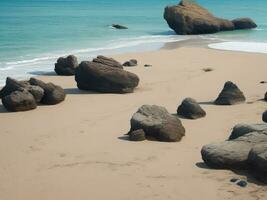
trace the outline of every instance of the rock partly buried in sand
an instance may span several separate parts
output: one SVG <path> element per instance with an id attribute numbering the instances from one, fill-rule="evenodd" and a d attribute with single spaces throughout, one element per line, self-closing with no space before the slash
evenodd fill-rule
<path id="1" fill-rule="evenodd" d="M 75 74 L 75 68 L 78 66 L 78 62 L 77 57 L 73 56 L 75 55 L 70 55 L 65 58 L 64 57 L 60 57 L 55 65 L 55 69 L 54 69 L 57 74 L 60 75 L 66 76 L 70 76 Z"/>
<path id="2" fill-rule="evenodd" d="M 221 19 L 212 15 L 208 10 L 202 7 L 196 3 L 191 1 L 183 0 L 176 6 L 168 6 L 165 8 L 164 17 L 168 24 L 170 28 L 171 28 L 178 34 L 183 34 L 181 35 L 190 34 L 202 34 L 215 33 L 221 31 L 225 31 L 234 30 L 235 26 L 233 22 L 225 19 Z M 237 19 L 237 26 L 242 23 Z M 249 27 L 247 22 L 247 28 L 254 28 L 254 26 Z M 242 27 L 241 26 L 236 27 Z"/>
<path id="3" fill-rule="evenodd" d="M 267 141 L 266 143 L 254 146 L 249 153 L 248 158 L 248 162 L 249 164 L 252 168 L 257 177 L 261 179 L 262 181 L 267 182 Z"/>
<path id="4" fill-rule="evenodd" d="M 41 87 L 44 91 L 44 95 L 41 101 L 41 103 L 48 105 L 54 105 L 59 103 L 65 100 L 65 97 L 66 95 L 63 88 L 59 86 L 52 83 L 45 83 L 42 81 L 35 78 L 31 78 L 29 82 L 30 82 L 31 85 L 35 85 Z"/>
<path id="5" fill-rule="evenodd" d="M 267 91 L 264 96 L 264 100 L 267 101 Z"/>
<path id="6" fill-rule="evenodd" d="M 228 169 L 249 169 L 248 160 L 248 156 L 250 151 L 254 146 L 259 144 L 263 144 L 267 142 L 267 132 L 262 132 L 251 132 L 244 135 L 233 140 L 225 141 L 226 142 L 217 143 L 206 145 L 201 149 L 202 158 L 207 165 L 213 168 Z"/>
<path id="7" fill-rule="evenodd" d="M 233 83 L 229 81 L 227 82 L 226 82 L 223 89 L 214 103 L 217 105 L 232 105 L 239 104 L 245 102 L 246 99 L 242 91 Z"/>
<path id="8" fill-rule="evenodd" d="M 137 66 L 138 62 L 136 59 L 132 59 L 128 61 L 126 61 L 123 65 L 123 66 L 130 67 Z"/>
<path id="9" fill-rule="evenodd" d="M 232 21 L 234 25 L 235 29 L 249 29 L 256 28 L 257 26 L 256 24 L 252 19 L 248 18 L 239 18 L 232 20 Z"/>
<path id="10" fill-rule="evenodd" d="M 76 71 L 75 78 L 78 88 L 82 90 L 88 90 L 106 93 L 130 93 L 134 91 L 134 88 L 138 86 L 139 80 L 138 76 L 132 73 L 126 71 L 122 69 L 101 64 L 95 62 L 83 61 L 79 66 Z"/>
<path id="11" fill-rule="evenodd" d="M 34 97 L 36 102 L 39 103 L 41 100 L 44 94 L 44 90 L 38 86 L 29 85 L 31 84 L 27 81 L 18 81 L 9 77 L 7 77 L 6 81 L 6 85 L 4 86 L 0 92 L 0 97 L 2 98 L 6 96 L 11 94 L 12 92 L 17 91 L 23 89 L 31 93 Z"/>
<path id="12" fill-rule="evenodd" d="M 25 111 L 31 110 L 36 108 L 37 106 L 36 102 L 32 94 L 22 88 L 18 89 L 20 90 L 15 91 L 8 95 L 2 98 L 2 102 L 4 106 L 7 110 L 12 112 Z"/>
<path id="13" fill-rule="evenodd" d="M 197 100 L 195 100 L 191 98 L 187 98 L 183 100 L 182 104 L 178 107 L 177 111 L 177 115 L 190 119 L 196 119 L 201 118 L 206 116 L 206 113 L 196 101 Z"/>
<path id="14" fill-rule="evenodd" d="M 251 132 L 257 132 L 266 131 L 267 133 L 267 124 L 261 123 L 263 124 L 239 124 L 235 125 L 233 129 L 229 138 L 229 140 L 233 140 L 237 138 L 242 136 Z"/>
<path id="15" fill-rule="evenodd" d="M 262 120 L 267 123 L 267 110 L 263 113 L 262 118 Z"/>
<path id="16" fill-rule="evenodd" d="M 95 58 L 94 57 L 93 62 L 105 65 L 112 67 L 119 68 L 123 69 L 123 67 L 121 63 L 112 58 L 110 58 L 103 56 L 99 55 L 101 56 L 97 56 L 97 58 Z"/>
<path id="17" fill-rule="evenodd" d="M 116 29 L 128 29 L 128 27 L 122 25 L 116 24 L 112 24 L 112 27 Z"/>
<path id="18" fill-rule="evenodd" d="M 133 131 L 129 133 L 129 140 L 132 141 L 144 141 L 146 139 L 144 130 L 143 129 L 139 129 L 134 131 Z"/>
<path id="19" fill-rule="evenodd" d="M 178 117 L 171 115 L 164 107 L 153 105 L 143 105 L 143 106 L 139 108 L 137 112 L 132 116 L 131 121 L 131 129 L 129 133 L 130 134 L 134 131 L 141 129 L 145 132 L 145 134 L 146 138 L 151 139 L 155 139 L 159 141 L 168 142 L 175 142 L 180 141 L 185 134 L 185 130 L 181 122 L 178 118 Z"/>

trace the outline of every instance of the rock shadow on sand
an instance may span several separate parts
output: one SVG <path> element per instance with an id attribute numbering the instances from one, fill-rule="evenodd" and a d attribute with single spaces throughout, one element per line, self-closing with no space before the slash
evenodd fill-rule
<path id="1" fill-rule="evenodd" d="M 64 90 L 67 95 L 73 95 L 88 94 L 104 94 L 102 93 L 101 93 L 93 91 L 81 90 L 77 88 L 65 88 Z"/>

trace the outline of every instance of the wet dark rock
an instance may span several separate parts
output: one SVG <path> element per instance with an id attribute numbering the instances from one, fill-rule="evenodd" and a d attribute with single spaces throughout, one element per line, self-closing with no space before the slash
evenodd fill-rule
<path id="1" fill-rule="evenodd" d="M 118 29 L 128 29 L 128 27 L 122 25 L 116 24 L 112 24 L 112 27 Z"/>
<path id="2" fill-rule="evenodd" d="M 97 58 L 95 58 L 94 57 L 93 62 L 105 65 L 112 67 L 119 68 L 123 69 L 123 67 L 120 62 L 119 62 L 112 58 L 110 58 L 103 56 L 99 55 L 101 56 L 97 56 Z"/>
<path id="3" fill-rule="evenodd" d="M 138 76 L 132 73 L 119 68 L 109 66 L 93 62 L 83 61 L 79 66 L 76 71 L 75 78 L 78 88 L 82 90 L 88 90 L 106 93 L 132 93 L 139 83 L 139 79 Z"/>
<path id="4" fill-rule="evenodd" d="M 191 98 L 187 98 L 183 100 L 182 104 L 178 107 L 177 112 L 178 115 L 189 119 L 196 119 L 201 118 L 206 116 L 206 113 L 196 101 L 197 100 L 195 100 Z"/>
<path id="5" fill-rule="evenodd" d="M 232 21 L 234 25 L 235 29 L 252 29 L 257 27 L 256 23 L 251 19 L 249 18 L 239 18 L 232 20 Z"/>
<path id="6" fill-rule="evenodd" d="M 139 108 L 137 112 L 132 116 L 131 121 L 131 129 L 129 133 L 130 133 L 136 130 L 142 129 L 145 133 L 147 139 L 155 139 L 159 141 L 168 142 L 175 142 L 180 141 L 185 134 L 185 130 L 181 122 L 178 118 L 178 117 L 171 115 L 164 107 L 153 105 L 143 105 L 143 106 Z"/>
<path id="7" fill-rule="evenodd" d="M 232 105 L 239 104 L 245 102 L 246 99 L 242 91 L 238 88 L 236 84 L 235 84 L 230 81 L 226 82 L 223 89 L 214 103 L 217 105 Z"/>
<path id="8" fill-rule="evenodd" d="M 65 58 L 64 57 L 60 57 L 55 65 L 55 69 L 54 69 L 57 74 L 60 75 L 66 76 L 70 76 L 75 74 L 75 69 L 78 65 L 79 64 L 77 59 L 78 58 L 73 55 L 70 55 Z"/>

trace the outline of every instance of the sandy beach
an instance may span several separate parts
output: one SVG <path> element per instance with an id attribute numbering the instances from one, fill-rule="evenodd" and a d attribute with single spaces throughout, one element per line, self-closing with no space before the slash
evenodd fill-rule
<path id="1" fill-rule="evenodd" d="M 133 94 L 103 94 L 81 91 L 77 89 L 74 77 L 63 77 L 52 75 L 39 77 L 43 81 L 55 83 L 62 86 L 67 94 L 66 100 L 61 104 L 54 106 L 40 106 L 33 111 L 13 113 L 7 112 L 0 104 L 0 122 L 1 126 L 0 143 L 0 200 L 45 200 L 49 199 L 68 200 L 104 200 L 108 199 L 113 200 L 155 200 L 172 199 L 191 200 L 204 199 L 208 200 L 243 199 L 250 200 L 267 199 L 267 187 L 262 185 L 244 172 L 235 173 L 227 170 L 215 170 L 207 168 L 203 163 L 200 152 L 203 145 L 213 142 L 218 142 L 227 139 L 233 126 L 238 123 L 261 123 L 261 116 L 267 105 L 262 99 L 267 88 L 266 84 L 260 84 L 260 81 L 266 80 L 266 68 L 267 58 L 266 54 L 244 53 L 214 50 L 200 47 L 182 47 L 178 48 L 167 48 L 151 52 L 125 54 L 112 56 L 121 62 L 134 58 L 139 61 L 139 66 L 125 69 L 139 75 L 141 82 Z M 185 97 L 194 97 L 207 112 L 207 117 L 197 120 L 191 120 L 181 119 L 186 131 L 186 135 L 181 142 L 173 143 L 167 143 L 151 141 L 137 142 L 129 142 L 124 134 L 129 131 L 131 115 L 143 104 L 158 105 L 166 107 L 170 113 L 175 113 L 178 106 Z M 216 106 L 211 103 L 218 95 L 227 80 L 234 81 L 247 97 L 247 103 L 233 106 Z M 248 181 L 248 186 L 244 189 L 232 183 L 230 179 L 236 177 Z M 211 72 L 204 72 L 203 68 L 213 68 Z M 153 67 L 142 67 L 150 63 Z"/>

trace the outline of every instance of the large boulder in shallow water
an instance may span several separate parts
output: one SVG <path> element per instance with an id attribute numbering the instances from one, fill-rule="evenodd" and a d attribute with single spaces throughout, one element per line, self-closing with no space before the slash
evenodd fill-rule
<path id="1" fill-rule="evenodd" d="M 206 113 L 194 99 L 190 98 L 187 98 L 183 100 L 182 104 L 178 107 L 177 112 L 178 115 L 190 119 L 196 119 L 201 118 L 206 116 Z"/>
<path id="2" fill-rule="evenodd" d="M 44 91 L 44 95 L 41 101 L 41 103 L 48 105 L 54 105 L 59 103 L 65 100 L 65 96 L 66 96 L 64 89 L 61 87 L 52 83 L 45 83 L 42 81 L 35 78 L 31 78 L 29 82 L 30 82 L 31 85 L 35 85 L 41 87 Z"/>
<path id="3" fill-rule="evenodd" d="M 133 92 L 134 88 L 138 86 L 139 82 L 139 79 L 137 75 L 116 67 L 112 67 L 94 62 L 84 61 L 79 66 L 76 71 L 75 78 L 78 88 L 82 90 L 88 90 L 107 93 L 128 93 Z"/>
<path id="4" fill-rule="evenodd" d="M 55 65 L 55 69 L 54 69 L 57 74 L 60 75 L 66 76 L 70 76 L 75 74 L 75 68 L 78 66 L 78 62 L 77 57 L 73 56 L 75 55 L 70 55 L 65 58 L 64 57 L 60 57 Z"/>
<path id="5" fill-rule="evenodd" d="M 217 105 L 232 105 L 241 103 L 245 102 L 246 99 L 242 91 L 233 83 L 229 81 L 227 82 L 226 82 L 223 89 L 214 103 Z"/>
<path id="6" fill-rule="evenodd" d="M 259 144 L 263 144 L 267 142 L 267 132 L 250 132 L 236 139 L 223 142 L 219 143 L 215 143 L 206 145 L 201 149 L 202 158 L 207 165 L 213 168 L 228 169 L 249 169 L 248 160 L 248 156 L 250 151 L 254 146 Z"/>
<path id="7" fill-rule="evenodd" d="M 98 63 L 112 67 L 119 68 L 123 69 L 123 66 L 121 65 L 122 64 L 112 58 L 110 58 L 103 56 L 99 55 L 101 56 L 97 56 L 97 58 L 95 58 L 94 57 L 93 62 Z"/>
<path id="8" fill-rule="evenodd" d="M 36 108 L 37 106 L 35 99 L 33 95 L 27 91 L 21 88 L 19 90 L 15 91 L 8 95 L 3 97 L 2 100 L 2 102 L 5 108 L 9 111 L 14 112 L 31 110 Z"/>
<path id="9" fill-rule="evenodd" d="M 252 19 L 248 18 L 239 18 L 232 20 L 232 21 L 235 27 L 235 29 L 249 29 L 256 28 L 257 26 L 256 24 Z"/>
<path id="10" fill-rule="evenodd" d="M 202 7 L 196 3 L 192 1 L 182 0 L 178 5 L 172 6 L 168 6 L 165 8 L 164 17 L 168 24 L 170 28 L 171 28 L 178 34 L 184 35 L 187 34 L 202 34 L 215 33 L 220 31 L 224 31 L 233 30 L 236 28 L 244 27 L 250 28 L 254 28 L 253 26 L 249 26 L 248 20 L 246 21 L 247 26 L 241 25 L 243 20 L 234 20 L 233 22 L 225 19 L 218 18 L 213 15 L 206 9 Z M 234 22 L 236 23 L 236 27 L 235 26 Z"/>
<path id="11" fill-rule="evenodd" d="M 164 107 L 153 105 L 143 105 L 143 106 L 139 108 L 137 112 L 132 116 L 131 121 L 131 129 L 129 133 L 130 134 L 134 131 L 141 129 L 145 132 L 146 138 L 150 138 L 165 142 L 175 142 L 180 141 L 185 134 L 185 130 L 181 122 L 178 118 L 178 117 L 171 115 Z"/>

